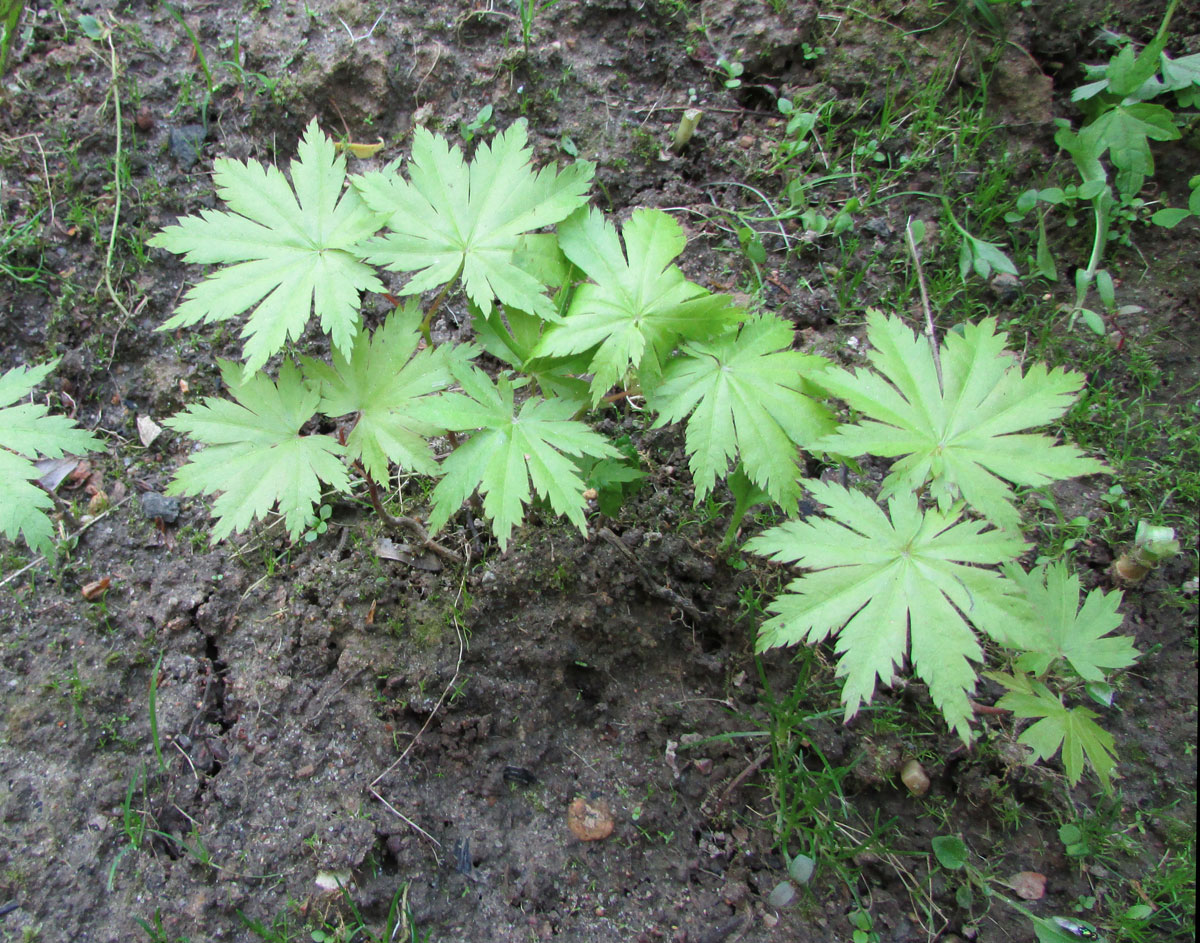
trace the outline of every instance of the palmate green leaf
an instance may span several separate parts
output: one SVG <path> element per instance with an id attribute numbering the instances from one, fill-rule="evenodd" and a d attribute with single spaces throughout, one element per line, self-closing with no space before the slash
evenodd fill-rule
<path id="1" fill-rule="evenodd" d="M 1004 638 L 1012 621 L 1027 618 L 1026 605 L 999 573 L 980 567 L 1012 561 L 1026 546 L 1019 537 L 1001 530 L 985 530 L 984 522 L 960 520 L 961 508 L 920 510 L 913 493 L 892 496 L 887 514 L 866 495 L 824 482 L 805 482 L 814 499 L 828 507 L 828 517 L 784 523 L 747 542 L 745 550 L 811 568 L 768 607 L 775 615 L 759 629 L 759 650 L 806 641 L 813 644 L 835 634 L 839 677 L 846 678 L 841 697 L 849 720 L 872 697 L 878 680 L 888 685 L 907 656 L 951 728 L 969 743 L 971 709 L 967 697 L 974 689 L 977 674 L 971 663 L 982 660 L 981 648 L 971 627 Z"/>
<path id="2" fill-rule="evenodd" d="M 707 343 L 693 342 L 684 346 L 684 356 L 670 363 L 649 398 L 650 406 L 660 413 L 655 428 L 687 418 L 686 444 L 698 503 L 713 489 L 717 477 L 726 476 L 730 462 L 739 457 L 749 479 L 785 508 L 794 507 L 800 495 L 798 451 L 834 429 L 833 414 L 810 397 L 815 391 L 807 379 L 820 373 L 828 361 L 791 350 L 793 328 L 775 317 L 752 318 L 740 328 Z"/>
<path id="3" fill-rule="evenodd" d="M 416 273 L 402 289 L 402 294 L 417 294 L 443 285 L 460 275 L 466 295 L 486 314 L 491 311 L 494 299 L 551 320 L 558 316 L 540 281 L 513 261 L 514 252 L 520 247 L 523 234 L 560 221 L 585 202 L 595 166 L 579 160 L 560 171 L 554 163 L 535 173 L 532 168 L 525 123 L 522 119 L 477 149 L 469 166 L 458 147 L 420 127 L 415 130 L 407 181 L 390 169 L 357 177 L 352 183 L 371 207 L 384 215 L 391 233 L 363 244 L 369 260 L 392 271 Z"/>
<path id="4" fill-rule="evenodd" d="M 576 400 L 582 410 L 587 404 L 588 383 L 577 375 L 587 371 L 587 355 L 557 358 L 537 357 L 535 351 L 547 326 L 547 320 L 509 305 L 499 305 L 486 315 L 472 303 L 471 310 L 474 339 L 487 352 L 533 380 L 542 394 Z M 561 252 L 555 234 L 539 233 L 524 236 L 513 258 L 515 264 L 532 274 L 551 291 L 557 312 L 564 312 L 569 288 L 578 278 L 578 272 Z"/>
<path id="5" fill-rule="evenodd" d="M 537 356 L 564 356 L 594 350 L 590 364 L 593 406 L 632 369 L 640 371 L 643 388 L 648 388 L 659 378 L 664 361 L 679 340 L 704 340 L 717 336 L 738 320 L 740 313 L 728 296 L 715 295 L 687 280 L 672 262 L 683 250 L 687 242 L 681 226 L 665 212 L 647 209 L 635 211 L 623 229 L 624 251 L 617 230 L 599 211 L 582 209 L 558 227 L 559 244 L 566 257 L 593 280 L 577 288 L 563 323 L 550 326 L 535 352 Z"/>
<path id="6" fill-rule="evenodd" d="M 16 402 L 26 397 L 58 365 L 56 360 L 34 367 L 13 367 L 0 376 L 0 532 L 14 542 L 19 535 L 31 549 L 49 556 L 54 552 L 52 524 L 46 512 L 54 507 L 51 497 L 34 483 L 41 476 L 34 463 L 39 456 L 60 458 L 67 453 L 83 453 L 103 449 L 103 444 L 68 418 L 49 414 L 46 404 Z"/>
<path id="7" fill-rule="evenodd" d="M 1082 707 L 1067 708 L 1046 686 L 1023 675 L 1010 676 L 998 674 L 988 674 L 1011 690 L 996 702 L 996 706 L 1013 712 L 1016 717 L 1026 719 L 1038 718 L 1017 740 L 1033 749 L 1034 759 L 1050 760 L 1062 749 L 1063 766 L 1070 784 L 1075 785 L 1082 779 L 1085 761 L 1092 767 L 1106 793 L 1112 793 L 1112 776 L 1116 767 L 1115 743 L 1112 735 L 1095 723 L 1096 713 Z"/>
<path id="8" fill-rule="evenodd" d="M 1035 487 L 1058 479 L 1107 471 L 1105 466 L 1071 446 L 1057 445 L 1048 437 L 1018 431 L 1048 423 L 1066 412 L 1085 381 L 1082 374 L 1034 363 L 1023 377 L 1015 356 L 1003 349 L 1007 338 L 990 318 L 947 335 L 940 351 L 944 393 L 940 389 L 930 347 L 899 320 L 873 310 L 868 313 L 870 358 L 877 372 L 831 368 L 822 375 L 820 384 L 868 417 L 814 443 L 813 448 L 844 455 L 901 456 L 885 480 L 881 496 L 919 489 L 927 483 L 943 510 L 960 497 L 995 525 L 1015 532 L 1021 525 L 1008 482 Z"/>
<path id="9" fill-rule="evenodd" d="M 470 347 L 447 345 L 418 352 L 422 313 L 416 302 L 411 302 L 400 312 L 393 313 L 372 335 L 360 332 L 349 359 L 335 350 L 332 366 L 309 359 L 303 361 L 305 376 L 318 383 L 321 395 L 317 409 L 331 418 L 357 413 L 357 420 L 345 443 L 349 460 L 361 460 L 367 473 L 377 482 L 388 481 L 391 464 L 432 476 L 438 475 L 438 465 L 427 440 L 443 432 L 445 427 L 414 415 L 414 404 L 421 398 L 452 386 L 454 379 L 449 366 L 453 360 L 464 360 L 476 351 Z"/>
<path id="10" fill-rule="evenodd" d="M 432 494 L 433 508 L 428 525 L 433 532 L 441 528 L 476 489 L 483 495 L 483 507 L 502 550 L 506 549 L 513 527 L 520 523 L 533 492 L 547 499 L 555 512 L 566 516 L 582 532 L 586 532 L 584 487 L 577 465 L 567 456 L 620 457 L 620 453 L 586 425 L 572 418 L 578 405 L 570 400 L 529 397 L 515 410 L 513 383 L 503 376 L 495 384 L 480 370 L 472 368 L 456 372 L 464 392 L 441 395 L 435 404 L 418 404 L 418 409 L 435 409 L 438 420 L 454 431 L 479 430 L 442 460 L 443 477 Z"/>
<path id="11" fill-rule="evenodd" d="M 237 402 L 211 397 L 166 420 L 166 424 L 207 446 L 176 472 L 167 494 L 220 494 L 212 508 L 216 521 L 211 538 L 214 543 L 236 530 L 243 530 L 256 518 L 262 519 L 277 505 L 292 539 L 296 539 L 313 517 L 313 508 L 321 497 L 321 481 L 342 492 L 349 489 L 348 473 L 341 459 L 346 449 L 328 435 L 301 435 L 299 429 L 315 414 L 320 397 L 316 389 L 306 386 L 297 367 L 288 360 L 281 368 L 278 386 L 260 372 L 245 378 L 238 364 L 221 360 L 222 378 Z"/>
<path id="12" fill-rule="evenodd" d="M 222 158 L 213 162 L 217 192 L 232 212 L 203 211 L 199 217 L 185 217 L 152 238 L 150 244 L 182 255 L 189 262 L 224 266 L 193 287 L 162 329 L 232 318 L 253 307 L 243 331 L 246 375 L 257 369 L 289 339 L 299 338 L 314 311 L 335 347 L 348 355 L 358 328 L 359 293 L 364 290 L 383 292 L 385 287 L 352 247 L 378 230 L 382 219 L 370 211 L 354 190 L 344 190 L 345 161 L 313 120 L 306 130 L 290 168 L 293 190 L 280 169 Z"/>
<path id="13" fill-rule="evenodd" d="M 1180 107 L 1194 107 L 1200 104 L 1200 52 L 1172 60 L 1164 52 L 1161 57 L 1162 76 L 1165 88 L 1175 93 Z"/>
<path id="14" fill-rule="evenodd" d="M 1174 123 L 1172 112 L 1163 106 L 1149 103 L 1137 103 L 1128 105 L 1116 105 L 1081 130 L 1079 136 L 1088 151 L 1099 157 L 1107 150 L 1113 164 L 1117 169 L 1116 180 L 1118 191 L 1127 198 L 1135 196 L 1141 189 L 1145 179 L 1154 174 L 1154 162 L 1149 140 L 1165 141 L 1178 139 L 1181 133 Z"/>
<path id="15" fill-rule="evenodd" d="M 1016 668 L 1039 676 L 1045 674 L 1059 658 L 1067 661 L 1077 674 L 1086 681 L 1104 681 L 1107 671 L 1127 668 L 1136 661 L 1138 654 L 1129 636 L 1108 636 L 1124 622 L 1123 617 L 1116 612 L 1122 597 L 1120 590 L 1107 593 L 1099 589 L 1089 592 L 1081 608 L 1079 602 L 1081 587 L 1079 579 L 1059 561 L 1026 573 L 1018 564 L 1005 566 L 1005 574 L 1023 589 L 1034 617 L 1030 632 L 1023 633 L 1021 648 L 1027 650 L 1017 659 Z"/>

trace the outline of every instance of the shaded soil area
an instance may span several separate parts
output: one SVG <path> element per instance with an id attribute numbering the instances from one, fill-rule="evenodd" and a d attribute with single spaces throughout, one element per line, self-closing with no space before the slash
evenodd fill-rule
<path id="1" fill-rule="evenodd" d="M 215 360 L 241 349 L 232 328 L 158 332 L 197 271 L 145 242 L 177 216 L 217 205 L 209 174 L 216 155 L 285 163 L 314 114 L 328 133 L 388 145 L 366 168 L 399 156 L 415 123 L 467 139 L 526 117 L 540 161 L 596 160 L 595 203 L 621 218 L 640 205 L 672 209 L 689 230 L 686 274 L 712 290 L 743 292 L 795 323 L 799 343 L 848 363 L 862 363 L 863 309 L 912 293 L 902 234 L 910 215 L 936 230 L 941 206 L 909 193 L 971 188 L 996 167 L 1035 182 L 1050 173 L 1054 129 L 1101 15 L 1063 2 L 1013 14 L 1002 44 L 940 4 L 857 13 L 804 3 L 565 0 L 538 12 L 526 45 L 515 6 L 506 5 L 507 4 L 180 3 L 195 42 L 163 3 L 29 7 L 0 99 L 0 216 L 7 238 L 0 288 L 0 369 L 62 357 L 47 389 L 52 402 L 109 443 L 61 485 L 64 499 L 96 516 L 48 562 L 5 543 L 0 592 L 0 907 L 3 939 L 114 941 L 267 939 L 350 939 L 354 908 L 377 933 L 397 895 L 430 940 L 838 941 L 855 939 L 851 913 L 869 912 L 871 941 L 1034 940 L 1030 922 L 1001 906 L 965 906 L 928 852 L 934 835 L 961 834 L 992 874 L 1041 871 L 1049 880 L 1038 914 L 1078 914 L 1081 900 L 1124 899 L 1195 819 L 1196 602 L 1171 591 L 1196 573 L 1187 554 L 1126 595 L 1124 629 L 1147 656 L 1124 678 L 1119 710 L 1104 715 L 1123 757 L 1118 798 L 1066 789 L 1060 769 L 1022 764 L 1011 719 L 987 716 L 971 752 L 946 732 L 920 684 L 899 684 L 844 726 L 829 652 L 753 654 L 754 631 L 783 574 L 717 553 L 732 503 L 695 506 L 679 429 L 648 431 L 621 405 L 601 418 L 601 431 L 630 439 L 648 477 L 612 519 L 595 514 L 587 538 L 536 509 L 504 555 L 457 523 L 444 536 L 470 558 L 466 568 L 380 552 L 384 533 L 365 505 L 336 507 L 327 532 L 291 546 L 276 525 L 210 547 L 204 502 L 155 503 L 192 445 L 169 431 L 143 446 L 137 420 L 161 420 L 221 386 Z M 739 249 L 739 218 L 773 214 L 785 176 L 774 169 L 783 121 L 774 103 L 785 93 L 807 108 L 827 103 L 846 126 L 867 126 L 894 111 L 896 132 L 856 158 L 898 170 L 837 245 L 788 220 L 764 226 L 762 263 Z M 1199 254 L 1194 220 L 1173 233 L 1147 229 L 1122 263 L 1123 286 L 1143 309 L 1120 326 L 1175 383 L 1164 407 L 1193 418 L 1200 357 Z M 946 323 L 990 313 L 1014 322 L 1046 289 L 1020 284 L 966 289 Z M 974 163 L 951 163 L 973 132 L 936 111 L 944 98 L 987 95 L 990 129 Z M 1193 133 L 1161 150 L 1157 185 L 1179 205 L 1200 165 Z M 1099 476 L 1056 491 L 1066 515 L 1102 516 L 1108 482 Z M 814 853 L 817 876 L 787 907 L 769 897 L 787 875 L 784 851 Z M 1068 819 L 1092 822 L 1112 854 L 1072 857 L 1057 831 Z M 1095 539 L 1075 551 L 1086 586 L 1104 585 L 1117 546 Z M 781 790 L 781 769 L 809 771 L 838 788 L 815 797 Z M 823 199 L 831 206 L 871 189 L 853 161 Z M 703 107 L 701 130 L 682 155 L 668 149 L 681 112 Z M 897 774 L 915 756 L 933 779 L 925 798 L 910 796 Z M 1111 24 L 1146 39 L 1159 15 L 1150 3 Z M 434 330 L 459 337 L 470 328 L 464 304 L 449 303 Z M 1197 52 L 1198 14 L 1177 15 L 1181 52 Z M 934 238 L 930 264 L 958 277 L 953 247 Z M 402 482 L 401 498 L 419 515 L 425 495 L 420 481 Z M 112 39 L 90 39 L 75 17 L 96 15 Z M 1163 513 L 1180 522 L 1196 515 L 1166 496 Z M 721 58 L 744 66 L 734 88 Z M 388 307 L 368 298 L 368 319 Z"/>

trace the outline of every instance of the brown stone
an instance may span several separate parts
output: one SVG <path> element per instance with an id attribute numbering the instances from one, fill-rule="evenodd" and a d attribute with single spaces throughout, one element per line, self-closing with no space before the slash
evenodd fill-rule
<path id="1" fill-rule="evenodd" d="M 577 838 L 584 841 L 594 841 L 604 839 L 612 833 L 614 826 L 614 820 L 607 801 L 603 799 L 586 799 L 578 796 L 569 806 L 567 816 L 568 827 Z"/>

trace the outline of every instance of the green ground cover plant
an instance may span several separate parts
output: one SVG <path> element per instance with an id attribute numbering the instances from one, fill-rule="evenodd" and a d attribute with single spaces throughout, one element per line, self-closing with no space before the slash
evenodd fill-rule
<path id="1" fill-rule="evenodd" d="M 1062 207 L 1073 224 L 1077 206 L 1090 205 L 1093 230 L 1092 247 L 1086 264 L 1074 271 L 1075 300 L 1067 309 L 1071 324 L 1080 319 L 1097 334 L 1107 333 L 1106 318 L 1141 310 L 1118 304 L 1112 275 L 1103 264 L 1109 242 L 1129 241 L 1128 225 L 1138 220 L 1172 229 L 1190 216 L 1200 216 L 1200 176 L 1191 178 L 1186 208 L 1164 206 L 1153 212 L 1139 194 L 1156 168 L 1150 141 L 1165 142 L 1179 140 L 1182 127 L 1194 118 L 1200 102 L 1200 54 L 1172 58 L 1167 54 L 1168 28 L 1179 1 L 1171 0 L 1155 37 L 1138 52 L 1128 39 L 1107 63 L 1087 67 L 1088 82 L 1076 89 L 1071 96 L 1085 114 L 1082 126 L 1076 131 L 1063 119 L 1054 140 L 1070 158 L 1079 178 L 1061 186 L 1026 189 L 1005 218 L 1016 223 L 1036 211 L 1038 230 L 1033 268 L 1044 278 L 1057 281 L 1057 265 L 1046 234 L 1046 208 Z M 1101 310 L 1089 305 L 1089 295 L 1094 288 Z M 1176 111 L 1163 102 L 1173 100 Z"/>
<path id="2" fill-rule="evenodd" d="M 1082 375 L 1036 364 L 1022 370 L 991 319 L 923 340 L 896 317 L 868 313 L 871 370 L 850 371 L 792 349 L 791 327 L 771 314 L 752 314 L 687 279 L 675 263 L 687 245 L 680 224 L 659 210 L 638 210 L 619 228 L 586 201 L 593 167 L 585 161 L 534 170 L 523 122 L 476 147 L 471 160 L 441 136 L 418 128 L 408 162 L 347 178 L 345 159 L 313 123 L 305 131 L 289 180 L 277 169 L 219 159 L 214 180 L 230 211 L 208 211 L 166 228 L 151 244 L 218 268 L 190 290 L 165 329 L 246 315 L 244 362 L 219 364 L 230 396 L 191 405 L 167 423 L 207 446 L 177 471 L 171 493 L 214 495 L 214 542 L 278 511 L 293 540 L 314 529 L 323 497 L 364 486 L 387 521 L 381 500 L 397 470 L 435 478 L 427 527 L 436 534 L 469 503 L 487 519 L 502 551 L 537 499 L 586 532 L 586 474 L 622 454 L 582 419 L 609 399 L 643 398 L 655 426 L 687 421 L 685 443 L 699 504 L 726 478 L 738 499 L 737 514 L 766 501 L 794 519 L 805 491 L 829 510 L 821 519 L 790 520 L 752 540 L 745 549 L 808 568 L 774 603 L 759 636 L 760 649 L 835 637 L 847 719 L 910 660 L 949 726 L 969 743 L 974 690 L 985 641 L 1013 653 L 1013 709 L 1041 720 L 1030 729 L 1035 752 L 1047 759 L 1062 745 L 1071 782 L 1079 782 L 1084 755 L 1108 788 L 1113 744 L 1081 709 L 1052 708 L 1067 671 L 1039 630 L 1032 615 L 1036 580 L 1011 565 L 1026 548 L 1012 488 L 1105 471 L 1103 464 L 1034 431 L 1064 414 L 1082 387 Z M 879 497 L 801 477 L 804 454 L 895 459 Z M 1128 639 L 1097 641 L 1095 620 L 1081 618 L 1060 629 L 1055 644 L 1094 654 L 1079 675 L 1094 684 L 1133 660 Z M 431 326 L 449 290 L 465 294 L 480 343 L 434 342 Z M 395 308 L 373 332 L 362 320 L 360 295 L 386 291 L 374 265 L 408 275 Z M 331 341 L 330 362 L 296 354 L 314 323 Z M 492 375 L 476 362 L 484 347 L 508 365 Z M 860 418 L 838 426 L 830 405 L 839 398 Z M 433 443 L 442 435 L 452 444 L 439 458 Z M 425 309 L 412 295 L 437 292 Z M 402 520 L 422 537 L 424 524 Z"/>

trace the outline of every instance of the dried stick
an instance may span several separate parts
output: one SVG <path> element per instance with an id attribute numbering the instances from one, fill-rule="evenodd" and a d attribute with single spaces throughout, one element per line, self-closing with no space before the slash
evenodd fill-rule
<path id="1" fill-rule="evenodd" d="M 925 334 L 931 349 L 934 364 L 939 384 L 939 390 L 944 391 L 939 349 L 927 287 L 920 260 L 918 249 L 912 232 L 912 221 L 911 216 L 907 222 L 905 231 L 906 245 L 912 257 L 919 287 L 925 319 Z"/>

